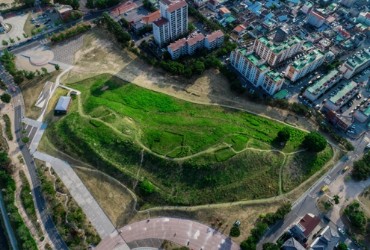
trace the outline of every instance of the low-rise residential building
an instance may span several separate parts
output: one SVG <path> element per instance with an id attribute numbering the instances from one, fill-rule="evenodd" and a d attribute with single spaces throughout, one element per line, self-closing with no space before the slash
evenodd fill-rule
<path id="1" fill-rule="evenodd" d="M 258 56 L 265 60 L 270 66 L 274 66 L 286 59 L 291 57 L 300 51 L 304 41 L 296 36 L 292 36 L 288 37 L 287 36 L 286 32 L 278 28 L 273 38 L 261 37 L 255 40 L 254 46 L 254 50 Z"/>
<path id="2" fill-rule="evenodd" d="M 319 224 L 320 222 L 320 218 L 312 214 L 307 214 L 302 218 L 301 218 L 299 222 L 290 229 L 291 232 L 295 239 L 302 243 L 302 242 L 306 242 L 307 240 L 314 231 Z"/>
<path id="3" fill-rule="evenodd" d="M 61 5 L 57 4 L 55 7 L 56 12 L 58 13 L 61 19 L 65 21 L 70 17 L 73 10 L 73 8 L 69 5 Z"/>
<path id="4" fill-rule="evenodd" d="M 357 52 L 346 60 L 347 61 L 341 65 L 340 70 L 343 74 L 346 79 L 350 78 L 354 75 L 358 73 L 370 65 L 370 48 L 366 48 L 362 50 Z"/>
<path id="5" fill-rule="evenodd" d="M 222 45 L 224 41 L 224 35 L 222 31 L 220 30 L 219 30 L 212 32 L 213 33 L 207 35 L 205 38 L 204 46 L 208 49 L 210 50 L 218 47 L 222 46 Z"/>
<path id="6" fill-rule="evenodd" d="M 307 23 L 318 28 L 321 27 L 324 23 L 326 19 L 324 16 L 320 15 L 317 11 L 313 10 L 311 10 L 308 15 L 307 19 Z"/>
<path id="7" fill-rule="evenodd" d="M 251 51 L 248 51 L 244 49 L 237 49 L 231 53 L 230 58 L 230 63 L 242 76 L 256 87 L 260 87 L 265 90 L 268 94 L 272 95 L 279 91 L 284 83 L 284 79 L 279 73 L 272 70 L 266 65 L 264 60 L 260 58 Z"/>
<path id="8" fill-rule="evenodd" d="M 195 33 L 191 34 L 188 38 L 184 38 L 177 40 L 169 45 L 166 50 L 170 53 L 172 59 L 177 59 L 184 55 L 192 55 L 195 51 L 203 48 L 207 48 L 209 50 L 219 47 L 223 44 L 224 39 L 224 35 L 222 31 L 218 30 L 206 36 L 200 33 Z"/>
<path id="9" fill-rule="evenodd" d="M 296 241 L 293 237 L 285 241 L 281 248 L 284 250 L 305 250 L 305 249 L 297 240 Z"/>
<path id="10" fill-rule="evenodd" d="M 335 249 L 340 239 L 340 238 L 337 232 L 327 225 L 326 227 L 319 231 L 316 239 L 311 244 L 309 248 L 309 250 L 330 250 Z"/>
<path id="11" fill-rule="evenodd" d="M 69 96 L 61 96 L 58 101 L 55 107 L 54 112 L 55 115 L 62 115 L 66 114 L 69 108 L 71 101 L 71 97 Z"/>
<path id="12" fill-rule="evenodd" d="M 311 86 L 307 88 L 303 94 L 303 96 L 312 101 L 316 100 L 320 97 L 328 90 L 344 77 L 343 76 L 338 70 L 333 70 L 329 72 L 329 73 L 322 77 L 316 80 Z"/>
<path id="13" fill-rule="evenodd" d="M 360 88 L 359 87 L 357 83 L 353 81 L 351 81 L 351 82 L 345 85 L 338 93 L 333 96 L 325 103 L 324 107 L 330 110 L 335 111 L 339 110 L 340 108 L 356 95 L 358 94 Z"/>
<path id="14" fill-rule="evenodd" d="M 211 10 L 215 12 L 216 11 L 218 6 L 219 6 L 219 1 L 217 0 L 209 0 L 207 3 L 207 8 L 209 8 Z"/>
<path id="15" fill-rule="evenodd" d="M 224 18 L 229 16 L 231 15 L 231 11 L 227 8 L 225 7 L 221 7 L 219 10 L 219 14 Z"/>
<path id="16" fill-rule="evenodd" d="M 313 6 L 313 3 L 309 1 L 306 2 L 302 5 L 301 10 L 304 14 L 308 14 L 311 10 Z"/>
<path id="17" fill-rule="evenodd" d="M 323 64 L 325 60 L 325 54 L 320 51 L 321 50 L 315 49 L 313 50 L 312 50 L 307 54 L 296 60 L 291 64 L 289 65 L 285 71 L 285 76 L 289 78 L 293 82 L 301 78 L 307 74 L 311 72 Z"/>
<path id="18" fill-rule="evenodd" d="M 370 114 L 370 103 L 368 100 L 367 102 L 362 105 L 361 105 L 359 109 L 355 111 L 353 117 L 360 122 L 365 122 L 369 120 Z"/>

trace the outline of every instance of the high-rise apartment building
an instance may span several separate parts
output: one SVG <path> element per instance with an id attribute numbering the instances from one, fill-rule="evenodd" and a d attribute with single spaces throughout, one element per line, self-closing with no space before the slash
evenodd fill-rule
<path id="1" fill-rule="evenodd" d="M 284 83 L 284 79 L 279 73 L 272 70 L 265 64 L 265 60 L 260 58 L 251 51 L 249 52 L 244 49 L 237 49 L 231 53 L 230 58 L 230 62 L 233 67 L 251 83 L 256 87 L 262 87 L 268 94 L 272 95 L 279 91 Z"/>
<path id="2" fill-rule="evenodd" d="M 160 4 L 160 10 L 161 18 L 153 23 L 153 32 L 154 38 L 157 44 L 161 46 L 171 41 L 173 41 L 179 37 L 187 33 L 188 29 L 188 6 L 185 0 L 176 0 L 172 1 L 168 0 L 161 0 L 159 4 Z"/>
<path id="3" fill-rule="evenodd" d="M 271 66 L 275 66 L 286 59 L 291 57 L 300 51 L 304 41 L 296 36 L 287 37 L 287 35 L 284 31 L 278 30 L 275 34 L 275 38 L 261 37 L 255 40 L 254 47 L 254 52 L 263 59 Z"/>

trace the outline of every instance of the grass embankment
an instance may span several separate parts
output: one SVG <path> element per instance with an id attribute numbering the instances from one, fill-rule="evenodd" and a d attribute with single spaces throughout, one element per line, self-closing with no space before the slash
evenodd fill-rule
<path id="1" fill-rule="evenodd" d="M 100 238 L 95 230 L 87 219 L 85 215 L 66 189 L 61 180 L 53 174 L 42 162 L 36 161 L 38 167 L 37 172 L 40 179 L 42 191 L 53 220 L 59 233 L 67 245 L 71 249 L 87 249 L 90 244 L 95 245 L 100 242 Z"/>
<path id="2" fill-rule="evenodd" d="M 109 75 L 101 75 L 70 86 L 82 92 L 83 114 L 78 108 L 78 100 L 74 101 L 69 114 L 49 127 L 46 135 L 59 149 L 86 161 L 119 180 L 131 188 L 137 187 L 135 191 L 144 201 L 152 205 L 165 204 L 174 204 L 191 205 L 271 197 L 278 194 L 279 172 L 285 156 L 280 152 L 270 151 L 278 132 L 287 125 L 247 113 L 219 107 L 199 105 L 180 100 L 166 95 L 150 91 L 122 81 Z M 306 133 L 290 127 L 290 138 L 282 152 L 294 152 L 299 148 Z M 165 159 L 146 151 L 141 163 L 142 145 L 159 155 L 169 157 Z M 155 187 L 147 189 L 149 182 Z M 267 151 L 259 151 L 260 147 Z"/>
<path id="3" fill-rule="evenodd" d="M 43 237 L 43 233 L 37 217 L 35 208 L 33 198 L 31 191 L 30 185 L 23 171 L 19 171 L 19 175 L 22 182 L 22 186 L 21 190 L 20 197 L 22 204 L 23 207 L 26 213 L 28 218 L 29 218 L 36 229 L 37 231 L 38 236 L 41 240 Z"/>
<path id="4" fill-rule="evenodd" d="M 11 129 L 11 122 L 9 116 L 6 114 L 4 114 L 3 117 L 5 124 L 5 133 L 8 139 L 9 140 L 13 140 L 13 135 Z"/>
<path id="5" fill-rule="evenodd" d="M 283 171 L 283 190 L 286 192 L 291 190 L 298 186 L 301 183 L 307 179 L 322 168 L 333 156 L 333 150 L 328 144 L 327 147 L 322 151 L 318 153 L 306 152 L 302 152 L 288 156 L 286 160 L 286 164 Z"/>

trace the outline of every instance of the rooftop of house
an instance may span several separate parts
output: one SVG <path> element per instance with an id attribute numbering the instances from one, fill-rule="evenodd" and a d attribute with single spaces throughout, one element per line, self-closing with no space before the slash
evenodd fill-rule
<path id="1" fill-rule="evenodd" d="M 218 31 L 215 31 L 207 35 L 206 38 L 209 41 L 207 42 L 211 42 L 215 40 L 224 36 L 224 33 L 220 30 L 216 30 Z"/>
<path id="2" fill-rule="evenodd" d="M 347 59 L 346 64 L 350 66 L 350 67 L 354 69 L 359 67 L 366 63 L 370 60 L 370 48 L 366 48 L 362 50 L 357 52 L 352 56 Z"/>
<path id="3" fill-rule="evenodd" d="M 290 239 L 286 240 L 282 246 L 282 249 L 287 250 L 305 250 L 305 248 L 296 240 L 292 237 Z"/>
<path id="4" fill-rule="evenodd" d="M 315 50 L 312 50 L 307 54 L 296 60 L 291 64 L 295 69 L 299 70 L 309 65 L 315 61 L 321 59 L 323 56 L 324 58 L 324 53 L 317 49 L 313 49 Z"/>
<path id="5" fill-rule="evenodd" d="M 310 246 L 310 249 L 315 250 L 335 249 L 337 244 L 338 243 L 340 238 L 337 232 L 328 226 L 327 226 L 320 232 L 319 233 L 319 238 L 318 236 Z"/>
<path id="6" fill-rule="evenodd" d="M 156 10 L 158 11 L 153 12 L 148 15 L 143 17 L 142 20 L 143 23 L 147 25 L 152 23 L 160 18 L 160 10 Z"/>
<path id="7" fill-rule="evenodd" d="M 316 81 L 315 82 L 315 83 L 308 88 L 307 91 L 315 95 L 316 94 L 320 92 L 321 90 L 326 89 L 330 87 L 329 81 L 334 80 L 336 80 L 332 78 L 339 77 L 340 77 L 339 71 L 337 70 L 333 70 L 331 71 L 323 77 L 322 77 Z"/>
<path id="8" fill-rule="evenodd" d="M 185 39 L 187 38 L 181 38 L 183 39 L 179 39 L 172 43 L 169 43 L 171 44 L 167 47 L 173 51 L 175 51 L 186 45 L 187 40 Z"/>
<path id="9" fill-rule="evenodd" d="M 232 30 L 235 31 L 237 33 L 239 33 L 245 30 L 247 28 L 242 24 L 241 24 L 237 26 Z"/>
<path id="10" fill-rule="evenodd" d="M 275 53 L 280 53 L 280 52 L 289 48 L 293 45 L 294 45 L 302 41 L 302 39 L 301 39 L 296 36 L 290 36 L 284 41 L 279 43 L 275 43 L 271 40 L 266 37 L 260 37 L 258 40 L 268 47 Z"/>
<path id="11" fill-rule="evenodd" d="M 221 15 L 230 14 L 231 12 L 228 8 L 224 7 L 221 7 L 219 10 L 221 14 Z"/>
<path id="12" fill-rule="evenodd" d="M 191 34 L 187 39 L 187 43 L 190 47 L 191 46 L 199 42 L 204 40 L 205 36 L 201 33 L 193 33 L 195 34 Z"/>
<path id="13" fill-rule="evenodd" d="M 352 81 L 351 82 L 347 84 L 335 95 L 329 99 L 331 102 L 337 105 L 341 100 L 345 100 L 353 96 L 353 94 L 355 90 L 358 85 L 356 82 Z"/>
<path id="14" fill-rule="evenodd" d="M 283 79 L 281 75 L 277 72 L 272 70 L 270 71 L 266 74 L 266 75 L 275 82 L 278 82 L 282 80 Z"/>
<path id="15" fill-rule="evenodd" d="M 69 96 L 61 96 L 58 101 L 55 107 L 55 110 L 62 111 L 67 111 L 69 104 L 71 100 L 71 97 Z"/>
<path id="16" fill-rule="evenodd" d="M 308 237 L 320 222 L 320 218 L 319 218 L 312 214 L 307 214 L 299 221 L 298 225 L 302 230 L 305 236 Z"/>

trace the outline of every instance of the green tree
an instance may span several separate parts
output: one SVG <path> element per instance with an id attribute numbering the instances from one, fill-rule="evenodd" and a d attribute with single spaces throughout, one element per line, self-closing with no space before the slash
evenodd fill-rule
<path id="1" fill-rule="evenodd" d="M 341 198 L 337 195 L 334 195 L 333 199 L 335 203 L 335 204 L 339 204 L 339 199 Z"/>
<path id="2" fill-rule="evenodd" d="M 60 70 L 60 66 L 57 64 L 54 65 L 55 69 L 55 70 L 59 71 Z"/>
<path id="3" fill-rule="evenodd" d="M 94 0 L 87 0 L 86 5 L 87 8 L 92 9 L 95 7 L 94 2 Z"/>
<path id="4" fill-rule="evenodd" d="M 344 213 L 348 217 L 350 221 L 353 226 L 358 228 L 363 231 L 365 230 L 365 227 L 367 223 L 367 219 L 364 213 L 361 209 L 360 204 L 357 202 L 353 202 L 345 208 Z"/>
<path id="5" fill-rule="evenodd" d="M 230 230 L 229 236 L 230 235 L 232 237 L 239 237 L 240 235 L 240 230 L 239 226 L 235 225 L 233 225 Z"/>
<path id="6" fill-rule="evenodd" d="M 340 242 L 336 248 L 338 250 L 348 250 L 348 247 L 345 243 L 341 242 L 341 244 Z"/>
<path id="7" fill-rule="evenodd" d="M 257 246 L 257 240 L 252 236 L 249 237 L 245 240 L 241 242 L 240 247 L 243 250 L 256 250 Z"/>
<path id="8" fill-rule="evenodd" d="M 46 75 L 48 72 L 48 70 L 44 67 L 42 67 L 41 70 L 44 75 Z"/>
<path id="9" fill-rule="evenodd" d="M 189 33 L 192 33 L 196 28 L 192 23 L 188 23 L 188 29 Z"/>
<path id="10" fill-rule="evenodd" d="M 74 10 L 77 10 L 79 7 L 79 0 L 72 0 L 71 5 Z"/>
<path id="11" fill-rule="evenodd" d="M 268 243 L 270 242 L 263 244 L 263 250 L 278 250 L 280 249 L 278 245 L 274 243 Z"/>
<path id="12" fill-rule="evenodd" d="M 193 70 L 196 74 L 200 74 L 203 73 L 204 69 L 205 71 L 205 66 L 203 62 L 198 60 L 197 59 L 193 65 Z"/>
<path id="13" fill-rule="evenodd" d="M 0 98 L 2 102 L 7 103 L 9 103 L 11 99 L 11 95 L 7 93 L 3 93 L 5 94 L 2 94 Z"/>
<path id="14" fill-rule="evenodd" d="M 319 152 L 325 149 L 327 145 L 327 141 L 326 140 L 320 133 L 316 132 L 310 132 L 310 133 L 306 135 L 303 141 L 303 146 L 310 151 L 315 152 Z"/>
<path id="15" fill-rule="evenodd" d="M 290 138 L 290 129 L 288 127 L 284 127 L 283 129 L 279 131 L 277 137 L 277 141 L 281 143 L 286 143 Z"/>

